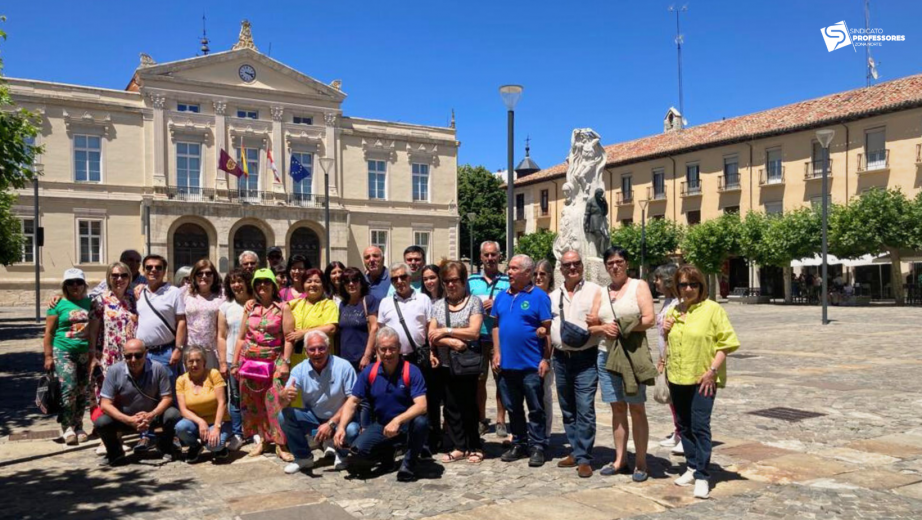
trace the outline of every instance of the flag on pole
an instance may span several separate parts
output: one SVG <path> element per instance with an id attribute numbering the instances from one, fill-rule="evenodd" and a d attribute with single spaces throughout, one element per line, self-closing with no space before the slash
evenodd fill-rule
<path id="1" fill-rule="evenodd" d="M 240 168 L 239 164 L 223 149 L 221 149 L 220 158 L 218 168 L 238 178 L 241 177 L 244 173 Z"/>
<path id="2" fill-rule="evenodd" d="M 241 136 L 241 153 L 242 171 L 244 176 L 248 178 L 249 176 L 247 155 L 247 151 L 243 143 L 243 136 Z"/>
<path id="3" fill-rule="evenodd" d="M 281 184 L 281 180 L 279 174 L 279 173 L 272 155 L 271 149 L 267 149 L 267 160 L 269 169 L 273 172 L 275 183 Z"/>
<path id="4" fill-rule="evenodd" d="M 310 176 L 311 172 L 309 169 L 305 168 L 302 164 L 294 154 L 292 154 L 291 159 L 290 169 L 289 169 L 291 177 L 293 178 L 294 182 L 300 182 L 304 179 Z"/>

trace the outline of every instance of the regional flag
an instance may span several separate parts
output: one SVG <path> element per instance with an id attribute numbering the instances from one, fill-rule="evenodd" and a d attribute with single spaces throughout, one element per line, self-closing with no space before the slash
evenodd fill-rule
<path id="1" fill-rule="evenodd" d="M 309 169 L 305 168 L 295 155 L 291 155 L 291 162 L 289 171 L 291 176 L 295 182 L 300 182 L 304 179 L 310 176 L 311 172 Z"/>
<path id="2" fill-rule="evenodd" d="M 273 172 L 275 183 L 281 183 L 281 181 L 274 159 L 273 160 L 271 149 L 267 149 L 267 160 L 269 169 Z"/>
<path id="3" fill-rule="evenodd" d="M 238 178 L 244 174 L 239 165 L 224 149 L 221 149 L 220 158 L 218 168 Z"/>

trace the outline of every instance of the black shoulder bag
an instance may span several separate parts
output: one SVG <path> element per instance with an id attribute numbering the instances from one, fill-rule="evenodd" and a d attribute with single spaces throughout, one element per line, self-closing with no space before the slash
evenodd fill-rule
<path id="1" fill-rule="evenodd" d="M 398 297 L 395 293 L 393 297 L 394 304 L 400 323 L 415 354 L 417 356 L 416 365 L 420 367 L 431 367 L 431 362 L 429 358 L 430 354 L 430 349 L 428 344 L 428 340 L 421 346 L 417 346 L 409 330 L 399 305 Z"/>
<path id="2" fill-rule="evenodd" d="M 450 370 L 453 377 L 481 376 L 483 368 L 483 356 L 479 341 L 465 341 L 467 347 L 463 350 L 459 351 L 452 349 L 449 350 Z M 451 328 L 449 304 L 446 297 L 445 301 L 445 312 L 446 326 Z"/>
<path id="3" fill-rule="evenodd" d="M 566 321 L 563 304 L 565 295 L 564 288 L 561 288 L 559 303 L 560 325 L 560 334 L 562 343 L 569 347 L 575 348 L 579 348 L 585 345 L 591 337 L 591 334 L 585 329 L 573 323 Z M 574 291 L 574 298 L 578 294 Z"/>

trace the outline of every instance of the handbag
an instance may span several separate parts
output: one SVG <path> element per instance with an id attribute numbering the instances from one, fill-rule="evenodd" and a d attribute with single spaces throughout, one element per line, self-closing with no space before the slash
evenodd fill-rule
<path id="1" fill-rule="evenodd" d="M 57 414 L 60 410 L 60 386 L 57 378 L 53 370 L 49 370 L 40 377 L 36 395 L 35 403 L 42 413 L 49 415 Z"/>
<path id="2" fill-rule="evenodd" d="M 658 374 L 655 380 L 654 399 L 657 403 L 664 404 L 671 404 L 671 397 L 665 370 Z"/>
<path id="3" fill-rule="evenodd" d="M 417 359 L 415 364 L 421 368 L 431 368 L 430 354 L 431 350 L 428 344 L 428 337 L 423 346 L 417 346 L 409 330 L 400 308 L 397 295 L 393 296 L 394 302 L 394 306 L 398 316 L 401 325 Z"/>
<path id="4" fill-rule="evenodd" d="M 483 356 L 479 341 L 466 341 L 466 348 L 460 352 L 453 349 L 449 350 L 449 366 L 452 377 L 480 376 L 483 368 Z M 446 297 L 445 304 L 446 326 L 451 328 L 450 317 L 450 311 Z"/>
<path id="5" fill-rule="evenodd" d="M 566 321 L 565 316 L 563 303 L 564 297 L 564 289 L 561 288 L 559 302 L 560 326 L 560 334 L 562 343 L 570 347 L 575 348 L 579 348 L 585 345 L 591 337 L 591 334 L 585 329 L 573 323 Z"/>
<path id="6" fill-rule="evenodd" d="M 238 373 L 239 377 L 249 380 L 263 383 L 271 381 L 274 371 L 274 362 L 266 360 L 245 359 L 240 368 Z"/>

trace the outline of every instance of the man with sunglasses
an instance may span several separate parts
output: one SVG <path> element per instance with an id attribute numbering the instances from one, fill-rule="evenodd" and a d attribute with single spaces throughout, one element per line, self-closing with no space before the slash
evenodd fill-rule
<path id="1" fill-rule="evenodd" d="M 426 262 L 425 251 L 423 248 L 417 245 L 413 245 L 406 248 L 403 255 L 404 262 L 409 268 L 408 274 L 410 275 L 409 282 L 414 291 L 419 292 L 422 288 L 422 272 Z M 391 296 L 396 292 L 392 284 L 387 296 Z"/>
<path id="2" fill-rule="evenodd" d="M 106 448 L 106 458 L 100 465 L 114 467 L 124 465 L 128 462 L 118 436 L 120 432 L 142 433 L 142 440 L 149 437 L 143 436 L 159 425 L 163 432 L 158 446 L 165 461 L 173 460 L 173 440 L 176 423 L 182 418 L 180 412 L 171 406 L 173 401 L 169 372 L 162 364 L 148 359 L 148 352 L 143 342 L 137 339 L 131 339 L 123 347 L 124 361 L 109 367 L 101 393 L 101 408 L 104 413 L 94 421 L 94 428 Z"/>
<path id="3" fill-rule="evenodd" d="M 137 301 L 138 321 L 136 337 L 146 345 L 149 358 L 164 365 L 169 370 L 171 387 L 175 387 L 175 381 L 182 369 L 180 361 L 186 340 L 186 325 L 184 300 L 180 289 L 164 281 L 168 264 L 166 259 L 159 255 L 147 255 L 143 260 L 142 265 L 148 281 L 147 285 L 138 286 L 135 291 Z"/>
<path id="4" fill-rule="evenodd" d="M 345 462 L 346 450 L 333 450 L 333 438 L 341 424 L 345 432 L 345 442 L 351 445 L 359 433 L 359 424 L 354 421 L 344 425 L 340 420 L 344 403 L 351 395 L 356 379 L 356 373 L 349 361 L 330 354 L 330 339 L 323 331 L 310 331 L 305 338 L 305 350 L 310 362 L 298 364 L 291 372 L 286 388 L 280 395 L 281 406 L 287 406 L 301 395 L 302 408 L 284 407 L 278 417 L 279 424 L 287 439 L 289 449 L 296 459 L 285 467 L 286 474 L 293 474 L 312 467 L 314 463 L 310 445 L 315 444 L 326 448 L 326 455 L 335 455 L 334 470 L 338 471 L 346 468 Z"/>
<path id="5" fill-rule="evenodd" d="M 390 279 L 395 291 L 394 295 L 385 297 L 380 303 L 378 311 L 378 321 L 379 327 L 390 327 L 397 331 L 400 341 L 400 355 L 405 359 L 416 365 L 428 363 L 427 334 L 428 319 L 431 308 L 431 299 L 427 296 L 413 290 L 409 280 L 409 267 L 403 263 L 397 263 L 390 267 Z"/>

